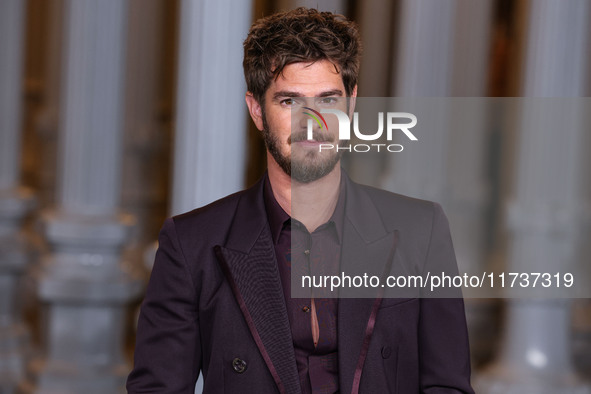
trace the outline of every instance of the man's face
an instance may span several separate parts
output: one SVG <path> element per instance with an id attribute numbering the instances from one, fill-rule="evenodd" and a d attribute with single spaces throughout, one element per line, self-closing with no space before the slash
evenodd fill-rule
<path id="1" fill-rule="evenodd" d="M 320 151 L 320 143 L 337 145 L 338 128 L 335 116 L 325 116 L 328 126 L 322 129 L 313 121 L 314 141 L 307 140 L 307 128 L 309 116 L 304 114 L 306 107 L 319 111 L 326 108 L 339 109 L 346 112 L 345 88 L 340 75 L 333 64 L 325 59 L 312 63 L 294 63 L 286 66 L 277 79 L 273 81 L 265 94 L 265 105 L 262 109 L 251 95 L 247 100 L 251 114 L 258 128 L 262 131 L 266 146 L 272 160 L 276 162 L 286 174 L 291 176 L 293 180 L 304 183 L 308 183 L 321 178 L 331 172 L 339 161 L 341 154 L 334 149 Z"/>

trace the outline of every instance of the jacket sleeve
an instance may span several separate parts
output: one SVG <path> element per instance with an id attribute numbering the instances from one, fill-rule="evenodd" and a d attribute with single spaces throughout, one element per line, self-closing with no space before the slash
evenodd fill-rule
<path id="1" fill-rule="evenodd" d="M 159 235 L 159 245 L 150 279 L 141 308 L 139 317 L 134 358 L 134 367 L 127 380 L 127 389 L 130 394 L 141 393 L 193 393 L 201 365 L 201 349 L 199 340 L 198 303 L 195 287 L 177 236 L 173 219 L 167 219 Z"/>
<path id="2" fill-rule="evenodd" d="M 441 298 L 437 294 L 425 295 L 421 298 L 419 330 L 420 387 L 421 393 L 429 394 L 460 393 L 474 393 L 470 383 L 470 358 L 468 338 L 463 298 L 460 290 L 453 293 L 444 292 L 445 297 L 453 294 L 453 298 Z M 449 228 L 448 222 L 439 204 L 434 204 L 434 209 L 430 240 L 425 265 L 425 272 L 430 271 L 431 275 L 439 274 L 443 271 L 448 275 L 457 275 L 457 265 Z"/>

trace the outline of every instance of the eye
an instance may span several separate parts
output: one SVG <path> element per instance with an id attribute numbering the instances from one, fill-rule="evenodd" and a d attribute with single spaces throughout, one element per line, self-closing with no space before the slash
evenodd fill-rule
<path id="1" fill-rule="evenodd" d="M 324 97 L 319 100 L 319 104 L 326 106 L 335 104 L 338 102 L 338 98 L 334 97 Z"/>
<path id="2" fill-rule="evenodd" d="M 283 106 L 290 107 L 296 104 L 296 103 L 295 99 L 291 98 L 287 98 L 280 101 L 280 104 Z"/>

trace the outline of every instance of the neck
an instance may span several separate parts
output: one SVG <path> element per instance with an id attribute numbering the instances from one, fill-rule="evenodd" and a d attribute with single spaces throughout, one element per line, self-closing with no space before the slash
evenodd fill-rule
<path id="1" fill-rule="evenodd" d="M 307 183 L 301 183 L 291 179 L 279 166 L 269 154 L 268 157 L 268 172 L 269 178 L 275 199 L 288 215 L 304 224 L 310 233 L 329 220 L 333 213 L 339 198 L 341 171 L 339 162 L 330 173 L 323 177 L 315 181 Z"/>

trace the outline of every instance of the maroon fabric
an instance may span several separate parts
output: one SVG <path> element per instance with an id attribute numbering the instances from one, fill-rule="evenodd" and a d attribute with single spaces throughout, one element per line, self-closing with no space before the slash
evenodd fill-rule
<path id="1" fill-rule="evenodd" d="M 303 224 L 289 217 L 274 198 L 270 183 L 267 179 L 264 192 L 265 204 L 270 227 L 273 237 L 281 281 L 291 328 L 293 342 L 302 393 L 331 394 L 339 391 L 337 325 L 338 298 L 314 298 L 319 328 L 318 344 L 314 347 L 311 323 L 311 298 L 291 298 L 291 282 L 292 268 L 298 267 L 299 275 L 322 275 L 337 271 L 339 267 L 345 200 L 344 182 L 342 182 L 338 201 L 330 220 L 310 233 Z M 301 262 L 292 265 L 292 258 L 297 253 Z"/>
<path id="2" fill-rule="evenodd" d="M 382 300 L 383 292 L 383 288 L 381 288 L 378 295 L 373 304 L 369 320 L 366 327 L 366 331 L 359 358 L 354 374 L 352 394 L 358 394 L 360 385 L 362 370 L 368 350 L 370 341 L 374 330 L 377 312 Z M 394 233 L 394 244 L 391 250 L 382 278 L 382 282 L 390 272 L 399 237 L 397 229 Z"/>
<path id="3" fill-rule="evenodd" d="M 264 179 L 250 189 L 227 197 L 207 206 L 166 221 L 159 237 L 159 248 L 139 318 L 133 370 L 128 378 L 127 389 L 130 394 L 156 393 L 191 394 L 200 371 L 204 377 L 204 392 L 211 394 L 234 393 L 276 394 L 280 391 L 274 374 L 279 376 L 286 394 L 301 393 L 289 320 L 271 232 L 263 198 Z M 470 362 L 463 299 L 384 298 L 372 319 L 374 299 L 340 298 L 338 313 L 338 361 L 339 391 L 351 394 L 355 372 L 362 370 L 359 378 L 359 393 L 475 393 L 470 386 Z M 447 221 L 440 206 L 352 183 L 345 175 L 346 203 L 341 245 L 341 268 L 346 269 L 347 263 L 388 248 L 397 229 L 399 236 L 393 268 L 405 263 L 414 272 L 433 272 L 444 264 L 456 265 Z M 247 363 L 246 371 L 238 372 L 232 366 L 236 357 Z M 369 320 L 373 320 L 373 331 L 368 345 L 364 344 Z M 309 361 L 311 375 L 317 370 L 315 361 Z M 360 353 L 364 353 L 363 367 L 359 366 Z M 266 358 L 274 365 L 272 373 Z M 261 354 L 261 343 L 266 355 Z"/>

